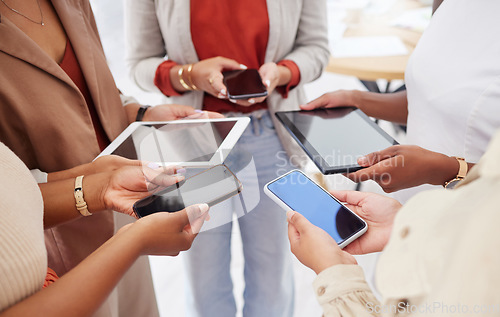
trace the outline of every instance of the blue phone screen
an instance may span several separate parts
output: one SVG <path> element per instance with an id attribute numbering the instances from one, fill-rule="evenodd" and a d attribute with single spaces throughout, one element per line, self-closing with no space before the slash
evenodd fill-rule
<path id="1" fill-rule="evenodd" d="M 313 224 L 321 228 L 331 235 L 335 241 L 339 244 L 347 239 L 357 232 L 364 228 L 365 224 L 349 210 L 331 196 L 320 187 L 300 172 L 294 171 L 268 185 L 268 189 L 293 210 L 297 211 L 303 215 Z"/>

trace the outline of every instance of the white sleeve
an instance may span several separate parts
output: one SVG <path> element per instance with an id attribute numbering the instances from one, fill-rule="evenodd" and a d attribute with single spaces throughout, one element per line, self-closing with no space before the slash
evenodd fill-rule
<path id="1" fill-rule="evenodd" d="M 328 63 L 330 55 L 328 44 L 328 35 L 327 8 L 325 0 L 304 0 L 295 42 L 293 50 L 282 59 L 295 61 L 300 71 L 300 81 L 303 83 L 311 82 L 319 77 Z"/>
<path id="2" fill-rule="evenodd" d="M 166 55 L 166 51 L 160 28 L 156 14 L 155 0 L 125 0 L 125 25 L 126 47 L 126 63 L 131 79 L 135 82 L 137 86 L 146 91 L 159 92 L 159 90 L 154 84 L 154 79 L 157 67 L 165 60 Z"/>
<path id="3" fill-rule="evenodd" d="M 32 169 L 34 170 L 30 170 L 30 171 L 32 175 L 38 183 L 47 183 L 48 173 L 42 171 L 38 169 Z"/>

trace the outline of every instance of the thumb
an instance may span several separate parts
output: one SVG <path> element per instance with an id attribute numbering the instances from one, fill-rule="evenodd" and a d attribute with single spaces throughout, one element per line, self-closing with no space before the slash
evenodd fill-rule
<path id="1" fill-rule="evenodd" d="M 357 163 L 361 166 L 366 167 L 371 166 L 383 160 L 388 159 L 397 155 L 399 147 L 397 144 L 396 146 L 392 146 L 383 150 L 375 152 L 373 152 L 364 156 L 358 158 Z"/>
<path id="2" fill-rule="evenodd" d="M 208 214 L 209 208 L 208 204 L 203 203 L 203 204 L 192 205 L 187 207 L 185 210 L 189 221 L 185 225 L 185 229 L 192 234 L 197 234 L 200 230 L 203 225 L 205 220 L 208 220 Z"/>
<path id="3" fill-rule="evenodd" d="M 234 70 L 243 69 L 247 69 L 247 66 L 243 65 L 232 59 L 227 58 L 223 58 L 221 61 L 221 63 L 219 64 L 222 68 L 223 69 Z"/>
<path id="4" fill-rule="evenodd" d="M 287 214 L 287 219 L 289 223 L 289 224 L 293 225 L 299 234 L 305 233 L 312 225 L 304 216 L 297 212 L 293 211 L 288 211 Z"/>

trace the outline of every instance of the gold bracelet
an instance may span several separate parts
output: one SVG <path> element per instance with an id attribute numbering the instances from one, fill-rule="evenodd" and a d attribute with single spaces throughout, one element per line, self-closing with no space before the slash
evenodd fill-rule
<path id="1" fill-rule="evenodd" d="M 192 79 L 192 75 L 191 72 L 194 64 L 190 64 L 188 67 L 187 71 L 188 77 L 188 83 L 192 89 L 193 90 L 199 90 L 197 86 L 194 83 Z"/>
<path id="2" fill-rule="evenodd" d="M 83 177 L 85 176 L 77 176 L 75 180 L 75 184 L 74 195 L 76 204 L 76 208 L 80 213 L 83 216 L 90 216 L 93 214 L 89 212 L 86 201 L 84 200 L 83 189 Z"/>
<path id="3" fill-rule="evenodd" d="M 178 72 L 179 80 L 180 83 L 184 89 L 188 90 L 192 90 L 192 88 L 191 87 L 187 85 L 182 76 L 183 75 L 184 67 L 185 66 L 181 66 Z"/>

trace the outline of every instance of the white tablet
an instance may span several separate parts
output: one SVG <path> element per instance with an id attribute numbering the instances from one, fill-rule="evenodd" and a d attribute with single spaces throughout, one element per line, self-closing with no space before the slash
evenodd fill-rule
<path id="1" fill-rule="evenodd" d="M 210 119 L 193 119 L 159 122 L 135 122 L 129 125 L 98 157 L 113 154 L 127 158 L 155 162 L 161 165 L 177 165 L 189 167 L 208 167 L 222 164 L 250 122 L 249 117 L 234 117 L 232 118 Z"/>

